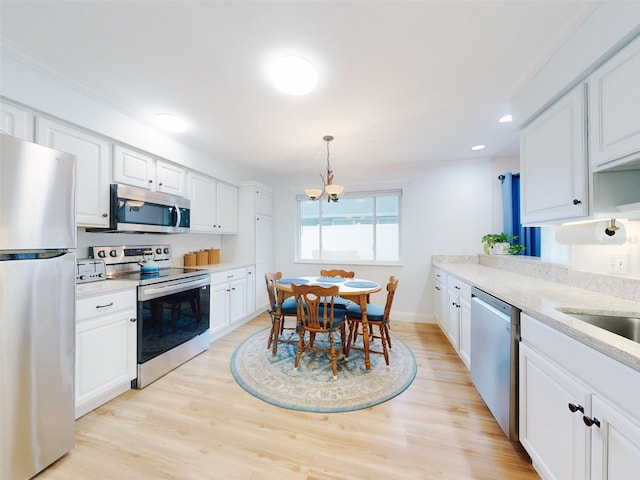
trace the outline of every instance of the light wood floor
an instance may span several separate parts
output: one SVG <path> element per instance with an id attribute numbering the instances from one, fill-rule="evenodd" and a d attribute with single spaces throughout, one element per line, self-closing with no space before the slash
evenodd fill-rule
<path id="1" fill-rule="evenodd" d="M 334 414 L 318 414 L 286 410 L 265 403 L 250 395 L 237 385 L 230 372 L 230 358 L 236 346 L 246 337 L 269 324 L 268 316 L 262 315 L 212 344 L 209 350 L 142 390 L 132 390 L 76 421 L 76 448 L 38 476 L 37 480 L 66 479 L 243 479 L 313 480 L 332 479 L 539 479 L 522 447 L 507 440 L 472 385 L 468 372 L 436 325 L 394 323 L 392 333 L 411 347 L 417 359 L 418 371 L 414 382 L 403 394 L 383 404 L 360 411 Z"/>

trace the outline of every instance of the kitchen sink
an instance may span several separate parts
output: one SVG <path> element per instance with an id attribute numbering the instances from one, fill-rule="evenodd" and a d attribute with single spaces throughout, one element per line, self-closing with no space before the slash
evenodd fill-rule
<path id="1" fill-rule="evenodd" d="M 640 317 L 636 317 L 594 314 L 569 312 L 565 311 L 564 313 L 580 320 L 629 339 L 640 344 Z"/>

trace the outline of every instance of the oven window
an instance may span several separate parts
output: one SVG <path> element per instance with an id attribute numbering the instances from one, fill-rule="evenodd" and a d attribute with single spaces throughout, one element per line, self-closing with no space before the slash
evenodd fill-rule
<path id="1" fill-rule="evenodd" d="M 138 363 L 143 363 L 205 332 L 209 327 L 210 303 L 210 286 L 205 286 L 138 303 Z"/>

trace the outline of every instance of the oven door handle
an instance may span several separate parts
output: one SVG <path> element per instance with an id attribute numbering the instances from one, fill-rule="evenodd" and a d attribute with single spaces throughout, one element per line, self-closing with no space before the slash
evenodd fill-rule
<path id="1" fill-rule="evenodd" d="M 191 280 L 187 282 L 181 282 L 165 286 L 154 287 L 152 286 L 145 286 L 140 289 L 140 301 L 144 301 L 172 294 L 199 288 L 205 286 L 210 285 L 210 278 L 207 277 L 200 280 Z"/>

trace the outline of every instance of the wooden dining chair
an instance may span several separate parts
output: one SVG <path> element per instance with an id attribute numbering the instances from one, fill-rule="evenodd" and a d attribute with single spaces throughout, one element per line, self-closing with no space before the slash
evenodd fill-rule
<path id="1" fill-rule="evenodd" d="M 355 272 L 338 269 L 331 269 L 327 270 L 323 269 L 320 271 L 321 277 L 339 277 L 347 279 L 353 279 L 355 276 Z M 346 309 L 352 302 L 339 296 L 337 296 L 334 301 L 335 305 L 335 308 Z"/>
<path id="2" fill-rule="evenodd" d="M 322 277 L 335 277 L 350 278 L 354 278 L 355 276 L 355 272 L 338 269 L 332 269 L 328 270 L 322 269 L 320 272 Z"/>
<path id="3" fill-rule="evenodd" d="M 277 352 L 277 342 L 288 343 L 296 343 L 298 339 L 292 338 L 297 328 L 297 311 L 295 298 L 291 297 L 284 300 L 281 311 L 280 326 L 276 326 L 275 318 L 278 307 L 276 288 L 275 283 L 282 278 L 282 273 L 278 272 L 272 273 L 268 271 L 265 275 L 265 280 L 269 298 L 269 306 L 267 310 L 271 318 L 272 324 L 270 334 L 268 340 L 267 349 L 271 348 L 273 342 L 276 342 L 273 352 Z M 295 322 L 292 326 L 286 325 L 286 317 L 294 318 Z M 291 332 L 288 337 L 282 337 L 286 329 Z"/>
<path id="4" fill-rule="evenodd" d="M 367 303 L 366 307 L 367 319 L 369 325 L 370 339 L 380 339 L 381 343 L 382 351 L 371 349 L 371 342 L 369 352 L 380 354 L 384 356 L 387 367 L 389 367 L 389 358 L 388 349 L 391 348 L 391 340 L 389 331 L 390 315 L 391 308 L 398 283 L 398 278 L 391 275 L 386 287 L 387 291 L 387 298 L 384 306 L 380 305 Z M 351 349 L 363 351 L 363 348 L 354 346 L 356 342 L 358 335 L 362 335 L 361 324 L 362 326 L 362 312 L 360 306 L 353 303 L 346 309 L 346 316 L 349 327 L 349 333 L 347 342 L 345 346 L 345 357 L 348 359 Z M 374 331 L 375 326 L 378 330 L 377 335 Z"/>
<path id="5" fill-rule="evenodd" d="M 320 285 L 302 285 L 292 284 L 292 288 L 295 298 L 298 318 L 299 332 L 299 340 L 294 367 L 294 371 L 298 368 L 302 354 L 306 351 L 311 351 L 329 354 L 332 368 L 333 380 L 337 379 L 337 357 L 339 353 L 344 354 L 344 348 L 346 336 L 345 320 L 345 310 L 335 308 L 334 300 L 339 290 L 338 286 L 324 287 Z M 322 348 L 323 343 L 316 338 L 316 334 L 328 334 L 328 348 Z M 339 348 L 336 347 L 335 332 L 340 332 L 340 339 Z M 307 342 L 306 338 L 306 333 L 310 334 Z"/>

